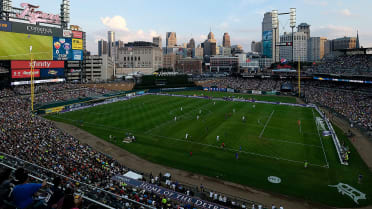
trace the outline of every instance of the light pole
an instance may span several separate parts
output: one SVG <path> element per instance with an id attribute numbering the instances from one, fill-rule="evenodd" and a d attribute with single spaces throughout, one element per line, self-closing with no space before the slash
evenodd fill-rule
<path id="1" fill-rule="evenodd" d="M 34 66 L 32 54 L 32 46 L 31 44 L 29 48 L 30 54 L 30 77 L 31 93 L 31 110 L 33 116 L 34 114 Z"/>
<path id="2" fill-rule="evenodd" d="M 273 42 L 272 44 L 274 48 L 273 53 L 274 51 L 274 56 L 273 54 L 274 59 L 274 63 L 276 63 L 277 50 L 277 46 L 276 39 L 277 39 L 276 35 L 276 31 L 278 27 L 278 10 L 272 10 L 272 27 L 274 31 L 273 37 L 271 38 L 273 38 Z"/>
<path id="3" fill-rule="evenodd" d="M 290 8 L 290 26 L 292 30 L 292 63 L 294 63 L 294 29 L 296 25 L 296 8 Z"/>

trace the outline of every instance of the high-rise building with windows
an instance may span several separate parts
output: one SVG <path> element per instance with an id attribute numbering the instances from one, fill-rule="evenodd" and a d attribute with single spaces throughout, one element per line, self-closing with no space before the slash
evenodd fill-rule
<path id="1" fill-rule="evenodd" d="M 302 24 L 298 25 L 298 32 L 303 32 L 307 35 L 307 39 L 310 39 L 310 25 L 309 25 L 306 23 L 300 23 Z"/>
<path id="2" fill-rule="evenodd" d="M 195 41 L 192 37 L 187 45 L 187 49 L 188 48 L 192 49 L 195 48 Z"/>
<path id="3" fill-rule="evenodd" d="M 321 60 L 324 57 L 325 53 L 325 44 L 327 40 L 325 37 L 311 37 L 308 41 L 308 61 L 312 62 L 316 62 Z"/>
<path id="4" fill-rule="evenodd" d="M 108 54 L 108 49 L 107 51 L 108 46 L 108 42 L 102 39 L 98 41 L 98 55 L 101 56 L 105 54 Z"/>
<path id="5" fill-rule="evenodd" d="M 153 43 L 159 47 L 161 48 L 162 46 L 162 40 L 161 36 L 156 36 L 158 37 L 153 37 Z"/>
<path id="6" fill-rule="evenodd" d="M 263 19 L 262 24 L 262 55 L 265 57 L 269 58 L 273 58 L 273 61 L 278 61 L 279 59 L 279 47 L 276 47 L 276 45 L 279 41 L 279 28 L 275 29 L 272 26 L 272 13 L 270 12 L 266 12 Z"/>
<path id="7" fill-rule="evenodd" d="M 216 52 L 217 45 L 216 47 L 217 42 L 215 38 L 213 33 L 211 31 L 208 35 L 208 39 L 205 41 L 203 45 L 204 45 L 204 53 L 203 51 L 204 56 L 211 56 L 216 55 L 217 50 Z"/>
<path id="8" fill-rule="evenodd" d="M 223 47 L 227 48 L 231 48 L 230 36 L 226 31 L 223 36 Z"/>
<path id="9" fill-rule="evenodd" d="M 115 32 L 111 31 L 108 31 L 108 53 L 109 57 L 112 57 L 115 39 Z"/>
<path id="10" fill-rule="evenodd" d="M 293 60 L 296 61 L 307 62 L 308 57 L 307 52 L 308 54 L 308 45 L 307 34 L 304 32 L 294 32 L 293 52 L 294 58 Z M 281 60 L 283 58 L 289 60 L 287 61 L 292 61 L 292 46 L 290 45 L 288 46 L 281 46 L 280 49 L 280 56 Z M 280 42 L 284 44 L 285 43 L 293 42 L 292 41 L 292 33 L 284 33 L 284 35 L 280 36 Z"/>
<path id="11" fill-rule="evenodd" d="M 176 32 L 167 32 L 166 35 L 166 47 L 172 48 L 170 47 L 175 47 L 177 44 Z"/>

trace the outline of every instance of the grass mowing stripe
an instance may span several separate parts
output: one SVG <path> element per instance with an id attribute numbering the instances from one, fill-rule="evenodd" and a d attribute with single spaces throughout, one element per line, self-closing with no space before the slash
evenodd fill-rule
<path id="1" fill-rule="evenodd" d="M 264 134 L 264 130 L 266 129 L 266 127 L 271 119 L 272 115 L 274 114 L 275 110 L 273 110 L 265 125 L 259 136 L 259 138 L 262 138 L 263 132 Z"/>

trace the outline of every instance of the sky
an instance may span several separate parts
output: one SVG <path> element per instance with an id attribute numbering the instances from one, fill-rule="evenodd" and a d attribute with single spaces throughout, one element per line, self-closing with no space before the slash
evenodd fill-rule
<path id="1" fill-rule="evenodd" d="M 177 44 L 181 45 L 187 42 L 193 37 L 198 45 L 205 40 L 210 30 L 214 33 L 218 45 L 222 44 L 222 37 L 224 32 L 229 32 L 232 45 L 238 44 L 243 46 L 245 51 L 250 51 L 250 42 L 261 40 L 261 26 L 264 13 L 277 9 L 279 13 L 284 12 L 289 12 L 289 8 L 297 8 L 297 25 L 306 21 L 311 27 L 311 37 L 326 37 L 330 39 L 346 36 L 356 36 L 357 30 L 359 31 L 361 47 L 372 47 L 372 0 L 103 0 L 71 0 L 71 24 L 80 25 L 87 34 L 87 49 L 93 53 L 97 53 L 97 42 L 101 39 L 107 40 L 107 31 L 111 30 L 116 32 L 116 40 L 121 40 L 125 42 L 134 41 L 152 41 L 153 36 L 161 36 L 165 46 L 165 33 L 171 31 L 177 33 Z M 18 6 L 23 2 L 39 5 L 41 11 L 55 14 L 59 13 L 62 0 L 13 0 L 13 6 Z M 289 15 L 279 16 L 279 26 L 280 34 L 286 31 L 290 32 Z"/>

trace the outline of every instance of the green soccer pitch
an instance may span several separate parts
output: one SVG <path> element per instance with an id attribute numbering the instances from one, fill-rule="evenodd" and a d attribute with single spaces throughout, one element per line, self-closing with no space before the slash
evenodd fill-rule
<path id="1" fill-rule="evenodd" d="M 56 115 L 48 115 L 47 118 L 75 125 L 134 154 L 152 162 L 253 187 L 274 193 L 283 194 L 326 205 L 340 207 L 358 207 L 372 204 L 372 175 L 354 148 L 349 142 L 340 129 L 334 127 L 341 141 L 351 148 L 350 166 L 344 166 L 340 164 L 331 137 L 322 137 L 318 132 L 315 119 L 319 115 L 311 108 L 280 105 L 224 101 L 214 101 L 206 99 L 176 97 L 171 96 L 147 95 L 125 101 L 108 104 Z M 360 200 L 358 205 L 351 198 L 338 192 L 337 188 L 328 186 L 339 183 L 345 183 L 366 194 L 367 200 Z M 272 101 L 295 102 L 295 98 L 270 96 L 259 98 L 252 95 L 247 95 L 244 97 Z M 136 138 L 135 142 L 129 144 L 121 142 L 127 133 L 132 133 Z M 281 183 L 273 184 L 268 181 L 268 176 L 275 176 L 281 178 Z M 207 92 L 195 91 L 193 92 L 174 92 L 178 94 L 205 95 Z M 221 97 L 226 95 L 239 97 L 242 95 L 223 93 L 213 93 L 209 96 Z M 358 174 L 363 174 L 362 184 L 358 184 Z M 115 136 L 117 140 L 113 141 L 109 139 L 110 135 Z M 304 161 L 309 163 L 308 167 L 304 168 Z M 221 147 L 224 142 L 225 148 Z M 242 120 L 243 116 L 247 119 Z"/>

